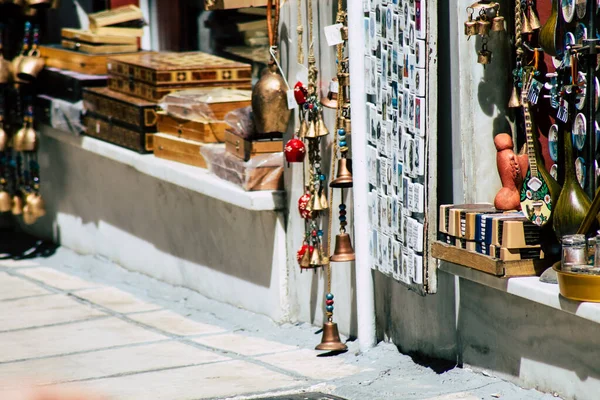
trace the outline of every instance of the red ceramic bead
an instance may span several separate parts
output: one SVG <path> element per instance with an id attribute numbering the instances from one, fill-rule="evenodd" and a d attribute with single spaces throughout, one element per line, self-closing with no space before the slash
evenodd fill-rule
<path id="1" fill-rule="evenodd" d="M 286 159 L 287 163 L 298 162 L 303 162 L 306 154 L 306 148 L 303 142 L 297 138 L 292 138 L 294 139 L 289 140 L 284 148 L 284 152 Z"/>
<path id="2" fill-rule="evenodd" d="M 306 193 L 299 199 L 298 204 L 298 206 L 299 212 L 302 218 L 306 219 L 310 219 L 312 215 L 311 211 L 307 209 L 307 207 L 309 203 L 311 198 L 311 194 L 310 193 Z"/>
<path id="3" fill-rule="evenodd" d="M 326 300 L 326 305 L 332 305 L 334 304 L 334 300 Z"/>
<path id="4" fill-rule="evenodd" d="M 347 212 L 348 211 L 342 210 L 339 212 L 340 217 L 341 216 L 346 216 Z"/>

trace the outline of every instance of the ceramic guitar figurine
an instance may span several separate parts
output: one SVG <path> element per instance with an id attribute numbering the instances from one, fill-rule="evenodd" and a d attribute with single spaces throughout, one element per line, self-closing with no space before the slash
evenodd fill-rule
<path id="1" fill-rule="evenodd" d="M 521 208 L 520 203 L 520 188 L 523 182 L 523 178 L 518 156 L 515 154 L 513 141 L 511 135 L 505 133 L 501 133 L 494 138 L 494 142 L 497 152 L 497 166 L 501 181 L 502 187 L 495 197 L 494 204 L 495 208 L 503 211 L 518 210 Z"/>

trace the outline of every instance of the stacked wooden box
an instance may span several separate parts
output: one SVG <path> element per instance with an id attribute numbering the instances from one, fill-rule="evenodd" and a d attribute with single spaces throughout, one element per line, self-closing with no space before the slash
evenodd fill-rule
<path id="1" fill-rule="evenodd" d="M 498 260 L 507 261 L 538 259 L 544 259 L 544 254 L 540 245 L 540 228 L 527 220 L 522 212 L 499 212 L 490 204 L 466 204 L 464 205 L 440 205 L 439 232 L 439 240 L 444 243 L 462 249 L 482 254 Z"/>

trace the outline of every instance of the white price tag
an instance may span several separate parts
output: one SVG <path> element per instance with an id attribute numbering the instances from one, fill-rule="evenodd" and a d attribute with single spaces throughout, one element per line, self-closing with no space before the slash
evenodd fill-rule
<path id="1" fill-rule="evenodd" d="M 307 67 L 301 64 L 298 64 L 297 67 L 296 80 L 304 84 L 306 86 L 308 83 L 308 78 L 309 72 Z"/>
<path id="2" fill-rule="evenodd" d="M 296 108 L 297 107 L 297 103 L 295 99 L 294 92 L 293 90 L 288 90 L 287 93 L 287 97 L 288 109 L 290 109 L 291 110 Z"/>
<path id="3" fill-rule="evenodd" d="M 338 94 L 339 92 L 339 83 L 336 81 L 332 80 L 329 85 L 329 91 L 332 93 Z"/>
<path id="4" fill-rule="evenodd" d="M 324 31 L 328 45 L 331 46 L 337 45 L 343 43 L 342 34 L 341 36 L 341 31 L 343 24 L 340 23 L 324 27 Z"/>

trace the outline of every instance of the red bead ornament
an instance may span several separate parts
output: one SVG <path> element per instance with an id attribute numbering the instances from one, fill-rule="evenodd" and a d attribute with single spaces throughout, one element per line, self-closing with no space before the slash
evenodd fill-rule
<path id="1" fill-rule="evenodd" d="M 302 105 L 306 103 L 306 99 L 308 94 L 307 90 L 301 82 L 297 82 L 294 89 L 294 95 L 296 102 L 300 105 Z"/>
<path id="2" fill-rule="evenodd" d="M 306 155 L 306 148 L 303 142 L 297 138 L 292 138 L 294 139 L 289 140 L 284 148 L 284 152 L 287 162 L 290 163 L 298 162 L 299 163 L 303 162 Z"/>
<path id="3" fill-rule="evenodd" d="M 326 300 L 326 305 L 332 305 L 334 304 L 334 300 Z"/>
<path id="4" fill-rule="evenodd" d="M 310 219 L 312 215 L 312 211 L 307 209 L 311 199 L 311 195 L 310 193 L 306 193 L 299 199 L 298 204 L 298 206 L 299 212 L 302 218 L 306 219 Z"/>
<path id="5" fill-rule="evenodd" d="M 308 249 L 309 252 L 309 256 L 310 254 L 311 256 L 314 250 L 314 246 L 310 246 L 306 244 L 304 244 L 297 253 L 297 259 L 298 263 L 300 263 L 302 258 Z"/>

